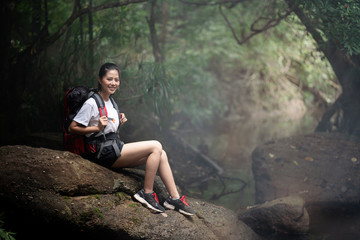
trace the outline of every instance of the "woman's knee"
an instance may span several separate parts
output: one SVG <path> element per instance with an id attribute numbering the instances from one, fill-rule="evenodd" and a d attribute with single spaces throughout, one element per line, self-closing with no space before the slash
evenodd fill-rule
<path id="1" fill-rule="evenodd" d="M 155 140 L 152 140 L 151 143 L 153 152 L 162 153 L 163 151 L 162 145 L 159 141 Z"/>

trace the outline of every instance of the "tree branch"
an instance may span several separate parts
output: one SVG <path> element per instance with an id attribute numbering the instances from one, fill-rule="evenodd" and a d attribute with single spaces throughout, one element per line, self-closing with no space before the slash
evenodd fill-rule
<path id="1" fill-rule="evenodd" d="M 219 0 L 215 2 L 210 2 L 207 0 L 195 2 L 196 1 L 180 0 L 182 3 L 190 5 L 201 6 L 214 6 L 222 4 L 231 4 L 231 6 L 230 8 L 241 2 L 248 1 L 246 0 Z"/>
<path id="2" fill-rule="evenodd" d="M 320 92 L 315 88 L 308 85 L 304 83 L 300 83 L 297 79 L 289 74 L 286 73 L 285 76 L 288 81 L 297 87 L 301 89 L 301 91 L 305 92 L 306 91 L 310 92 L 314 97 L 314 101 L 315 103 L 317 102 L 324 105 L 327 103 L 326 99 L 324 98 Z"/>
<path id="3" fill-rule="evenodd" d="M 89 7 L 78 10 L 74 7 L 71 15 L 65 22 L 62 27 L 59 28 L 58 31 L 53 34 L 47 39 L 44 41 L 39 41 L 43 43 L 42 44 L 37 46 L 35 50 L 37 50 L 34 52 L 38 53 L 45 49 L 59 39 L 70 27 L 75 20 L 81 16 L 85 15 L 89 13 L 103 10 L 111 8 L 121 7 L 126 5 L 145 2 L 149 1 L 147 0 L 124 0 L 126 1 L 121 1 L 109 3 L 107 3 L 92 7 Z M 30 48 L 29 51 L 33 52 Z"/>
<path id="4" fill-rule="evenodd" d="M 222 10 L 222 6 L 220 5 L 219 4 L 219 9 L 220 13 L 224 19 L 227 24 L 233 35 L 233 36 L 239 45 L 242 45 L 256 35 L 278 25 L 281 21 L 283 19 L 287 17 L 292 11 L 293 10 L 289 10 L 283 15 L 279 15 L 279 17 L 275 19 L 269 19 L 261 28 L 257 29 L 256 30 L 255 25 L 261 20 L 263 20 L 267 18 L 261 17 L 257 18 L 252 24 L 250 28 L 252 32 L 248 35 L 240 39 L 237 34 L 231 23 L 227 17 Z"/>

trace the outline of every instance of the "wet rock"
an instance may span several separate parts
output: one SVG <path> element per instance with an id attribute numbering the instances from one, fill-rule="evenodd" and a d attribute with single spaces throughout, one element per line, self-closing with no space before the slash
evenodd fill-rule
<path id="1" fill-rule="evenodd" d="M 334 204 L 359 204 L 358 199 L 360 199 L 360 162 L 356 160 L 360 158 L 360 142 L 358 138 L 352 137 L 337 133 L 314 133 L 309 135 L 287 138 L 269 142 L 257 147 L 254 151 L 252 157 L 253 158 L 252 167 L 255 180 L 256 196 L 256 202 L 259 203 L 287 196 L 298 195 L 304 198 L 307 206 Z"/>
<path id="2" fill-rule="evenodd" d="M 260 239 L 246 224 L 239 220 L 233 211 L 196 199 L 188 198 L 192 206 L 197 212 L 197 216 L 186 217 L 176 211 L 166 211 L 166 214 L 154 214 L 132 199 L 132 195 L 142 187 L 144 171 L 136 169 L 127 169 L 117 172 L 111 171 L 84 159 L 72 153 L 41 148 L 34 148 L 23 146 L 2 146 L 0 150 L 0 209 L 6 211 L 6 224 L 13 224 L 17 239 L 28 239 L 32 237 L 38 239 L 182 239 Z M 158 177 L 155 183 L 155 190 L 158 194 L 160 201 L 166 200 L 167 194 Z"/>
<path id="3" fill-rule="evenodd" d="M 238 217 L 256 232 L 262 235 L 278 233 L 283 234 L 306 234 L 309 230 L 309 216 L 305 208 L 303 199 L 299 197 L 291 196 L 289 197 L 281 198 L 258 205 L 249 207 L 247 209 L 243 209 L 238 212 Z"/>

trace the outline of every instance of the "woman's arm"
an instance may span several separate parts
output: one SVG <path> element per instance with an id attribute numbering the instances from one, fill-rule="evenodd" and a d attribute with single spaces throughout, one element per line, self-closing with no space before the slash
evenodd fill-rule
<path id="1" fill-rule="evenodd" d="M 75 121 L 72 121 L 68 129 L 68 132 L 72 134 L 74 134 L 83 135 L 97 132 L 101 132 L 106 126 L 108 122 L 108 120 L 106 116 L 100 117 L 100 118 L 97 126 L 85 126 Z"/>

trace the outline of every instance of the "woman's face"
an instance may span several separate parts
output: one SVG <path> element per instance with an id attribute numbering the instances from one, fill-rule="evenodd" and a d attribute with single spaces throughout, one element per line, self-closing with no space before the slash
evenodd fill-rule
<path id="1" fill-rule="evenodd" d="M 102 92 L 110 94 L 110 95 L 115 93 L 120 84 L 119 74 L 117 70 L 109 70 L 106 74 L 102 79 L 99 79 L 99 82 L 101 86 L 101 90 Z"/>

